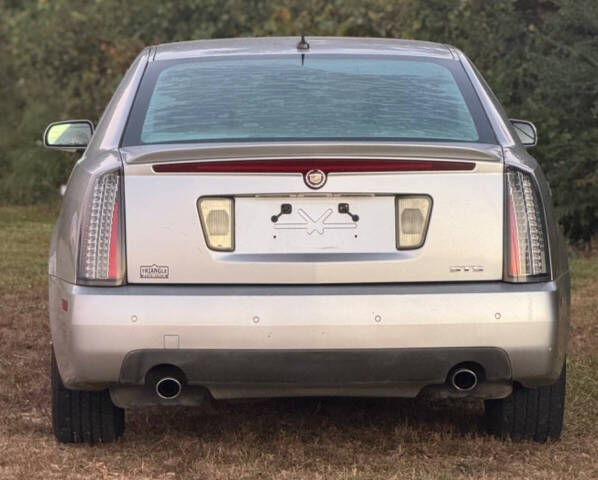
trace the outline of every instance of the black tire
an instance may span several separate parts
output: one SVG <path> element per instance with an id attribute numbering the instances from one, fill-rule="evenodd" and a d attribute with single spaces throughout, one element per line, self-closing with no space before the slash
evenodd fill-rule
<path id="1" fill-rule="evenodd" d="M 83 391 L 67 389 L 63 384 L 58 369 L 53 350 L 52 349 L 51 370 L 52 408 L 52 424 L 55 437 L 60 443 L 104 443 L 111 442 L 123 435 L 125 425 L 124 410 L 114 405 L 111 400 L 108 390 L 98 391 Z"/>
<path id="2" fill-rule="evenodd" d="M 566 388 L 566 364 L 565 364 L 557 381 L 549 386 L 534 388 L 515 386 L 512 394 L 503 399 L 485 401 L 485 413 L 487 428 L 489 433 L 501 438 L 510 438 L 514 441 L 534 441 L 544 443 L 549 439 L 558 441 L 562 430 Z"/>

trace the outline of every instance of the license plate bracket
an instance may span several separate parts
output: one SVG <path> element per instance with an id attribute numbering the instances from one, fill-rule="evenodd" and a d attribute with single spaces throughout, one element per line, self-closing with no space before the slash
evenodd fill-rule
<path id="1" fill-rule="evenodd" d="M 395 217 L 394 196 L 339 196 L 334 197 L 242 197 L 235 200 L 236 253 L 323 253 L 328 252 L 351 253 L 377 253 L 395 251 Z"/>

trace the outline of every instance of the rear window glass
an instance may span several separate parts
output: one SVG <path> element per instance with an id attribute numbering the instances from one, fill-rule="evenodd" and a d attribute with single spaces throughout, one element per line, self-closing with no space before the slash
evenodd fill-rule
<path id="1" fill-rule="evenodd" d="M 140 87 L 126 131 L 123 144 L 128 145 L 167 143 L 328 139 L 457 141 L 494 143 L 491 132 L 474 92 L 458 62 L 448 60 L 408 59 L 393 57 L 372 57 L 305 55 L 303 60 L 297 55 L 291 57 L 265 56 L 158 62 L 150 64 Z"/>

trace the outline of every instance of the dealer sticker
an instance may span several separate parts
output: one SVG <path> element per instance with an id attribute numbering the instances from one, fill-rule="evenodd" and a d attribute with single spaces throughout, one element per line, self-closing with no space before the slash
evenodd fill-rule
<path id="1" fill-rule="evenodd" d="M 157 279 L 165 279 L 169 278 L 169 266 L 162 266 L 154 264 L 155 265 L 143 266 L 140 267 L 140 278 Z"/>

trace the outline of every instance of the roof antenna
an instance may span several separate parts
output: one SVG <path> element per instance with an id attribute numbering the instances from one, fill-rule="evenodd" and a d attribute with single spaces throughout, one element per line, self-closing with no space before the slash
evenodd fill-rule
<path id="1" fill-rule="evenodd" d="M 301 36 L 301 39 L 297 45 L 296 49 L 297 48 L 299 50 L 309 50 L 310 46 L 308 42 L 306 41 L 305 36 L 303 33 Z"/>
<path id="2" fill-rule="evenodd" d="M 309 50 L 310 46 L 308 42 L 305 40 L 305 36 L 303 33 L 299 42 L 296 48 L 301 51 L 305 51 Z M 305 53 L 301 53 L 301 63 L 302 67 L 304 65 Z"/>

